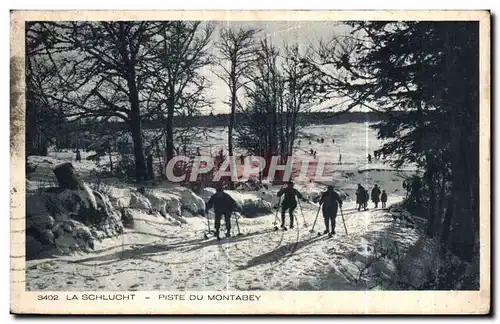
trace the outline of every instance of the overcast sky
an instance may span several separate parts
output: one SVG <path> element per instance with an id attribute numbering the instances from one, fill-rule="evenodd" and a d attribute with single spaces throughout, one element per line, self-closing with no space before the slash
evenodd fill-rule
<path id="1" fill-rule="evenodd" d="M 290 44 L 297 43 L 305 48 L 311 44 L 315 44 L 321 39 L 330 39 L 335 35 L 344 34 L 348 33 L 349 28 L 337 21 L 267 21 L 249 22 L 221 21 L 217 23 L 218 28 L 214 32 L 213 38 L 216 42 L 219 37 L 219 30 L 220 26 L 249 27 L 263 30 L 258 36 L 262 38 L 266 37 L 276 46 L 281 48 L 285 41 Z M 226 84 L 216 76 L 212 75 L 211 79 L 213 86 L 209 93 L 214 100 L 214 105 L 213 110 L 214 114 L 219 113 L 229 113 L 230 107 L 222 102 L 227 101 L 229 94 L 229 90 Z"/>

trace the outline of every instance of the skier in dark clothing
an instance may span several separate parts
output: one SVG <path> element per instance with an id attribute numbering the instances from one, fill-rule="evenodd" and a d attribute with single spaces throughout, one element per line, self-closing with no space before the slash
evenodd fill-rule
<path id="1" fill-rule="evenodd" d="M 372 158 L 370 154 L 369 153 L 367 159 L 368 157 L 368 163 L 371 163 L 372 162 Z"/>
<path id="2" fill-rule="evenodd" d="M 327 191 L 323 193 L 319 201 L 322 206 L 322 211 L 324 219 L 325 227 L 326 228 L 323 234 L 329 234 L 330 238 L 335 233 L 335 229 L 336 219 L 338 208 L 342 206 L 342 201 L 339 195 L 334 191 L 333 186 L 328 186 Z M 331 231 L 330 233 L 329 226 L 331 222 Z"/>
<path id="3" fill-rule="evenodd" d="M 285 224 L 285 215 L 287 209 L 289 211 L 290 221 L 290 228 L 294 228 L 294 221 L 293 212 L 297 206 L 297 202 L 296 197 L 300 199 L 305 202 L 307 201 L 294 187 L 293 181 L 288 183 L 287 187 L 280 189 L 277 194 L 280 198 L 283 194 L 285 196 L 281 205 L 282 206 L 281 217 L 281 228 L 286 229 Z"/>
<path id="4" fill-rule="evenodd" d="M 76 162 L 81 162 L 81 154 L 79 149 L 77 147 L 76 154 Z"/>
<path id="5" fill-rule="evenodd" d="M 358 188 L 356 191 L 356 203 L 358 206 L 358 212 L 363 206 L 363 208 L 366 212 L 367 208 L 368 194 L 365 188 L 359 184 L 358 183 Z"/>
<path id="6" fill-rule="evenodd" d="M 386 208 L 387 196 L 387 194 L 385 190 L 384 189 L 381 195 L 381 198 L 382 208 Z"/>
<path id="7" fill-rule="evenodd" d="M 378 203 L 380 200 L 380 196 L 381 192 L 376 183 L 375 185 L 371 192 L 371 199 L 374 204 L 375 204 L 375 208 L 378 208 Z"/>
<path id="8" fill-rule="evenodd" d="M 365 211 L 369 208 L 368 207 L 369 196 L 368 189 L 367 191 L 364 187 L 363 189 L 364 193 L 364 198 L 363 202 L 364 200 L 363 207 Z"/>
<path id="9" fill-rule="evenodd" d="M 220 240 L 219 232 L 221 221 L 222 216 L 224 216 L 226 229 L 226 237 L 230 236 L 231 223 L 230 218 L 233 211 L 238 208 L 238 205 L 230 195 L 224 192 L 222 186 L 219 185 L 215 194 L 211 196 L 207 204 L 206 209 L 206 214 L 214 206 L 215 220 L 215 233 L 218 240 Z"/>

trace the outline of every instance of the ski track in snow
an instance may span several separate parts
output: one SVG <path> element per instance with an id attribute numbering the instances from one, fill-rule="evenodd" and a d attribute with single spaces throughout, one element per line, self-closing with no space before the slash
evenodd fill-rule
<path id="1" fill-rule="evenodd" d="M 287 231 L 273 231 L 275 214 L 251 219 L 238 219 L 243 236 L 238 236 L 234 216 L 232 220 L 232 237 L 218 241 L 214 238 L 204 239 L 205 220 L 199 216 L 187 220 L 189 224 L 175 227 L 161 223 L 162 218 L 144 214 L 136 222 L 136 227 L 117 239 L 107 239 L 97 246 L 96 253 L 27 261 L 27 290 L 68 290 L 81 291 L 102 289 L 107 291 L 142 290 L 202 291 L 261 290 L 314 290 L 357 289 L 339 269 L 359 253 L 366 253 L 384 230 L 393 224 L 391 215 L 380 209 L 371 209 L 359 212 L 354 209 L 354 203 L 346 202 L 343 209 L 348 233 L 347 237 L 339 212 L 337 219 L 336 234 L 332 239 L 316 234 L 324 229 L 323 219 L 320 211 L 314 233 L 310 232 L 318 208 L 311 204 L 301 204 L 308 227 L 304 224 L 298 208 L 295 215 L 299 225 Z M 415 231 L 402 226 L 393 231 L 402 243 L 410 244 L 419 238 Z M 391 197 L 390 204 L 399 201 L 401 197 Z M 157 223 L 151 227 L 151 222 Z"/>

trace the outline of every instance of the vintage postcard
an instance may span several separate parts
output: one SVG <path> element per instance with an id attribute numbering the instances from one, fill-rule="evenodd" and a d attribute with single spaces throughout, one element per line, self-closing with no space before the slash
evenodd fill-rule
<path id="1" fill-rule="evenodd" d="M 11 96 L 11 311 L 16 314 L 484 314 L 490 313 L 490 13 L 486 11 L 12 11 L 10 64 Z"/>

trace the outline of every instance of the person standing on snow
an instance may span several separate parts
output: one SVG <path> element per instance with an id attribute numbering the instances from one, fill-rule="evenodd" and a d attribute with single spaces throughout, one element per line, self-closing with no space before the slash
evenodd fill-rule
<path id="1" fill-rule="evenodd" d="M 324 219 L 325 227 L 326 228 L 323 234 L 328 234 L 330 237 L 335 234 L 335 229 L 336 219 L 338 208 L 342 206 L 342 201 L 340 197 L 334 190 L 333 186 L 328 186 L 327 191 L 323 193 L 319 201 L 322 206 L 322 211 Z M 329 226 L 331 222 L 331 231 L 330 233 Z"/>
<path id="2" fill-rule="evenodd" d="M 378 203 L 380 200 L 380 196 L 381 192 L 377 184 L 375 184 L 375 185 L 371 192 L 371 199 L 374 204 L 375 204 L 375 208 L 378 208 Z"/>
<path id="3" fill-rule="evenodd" d="M 207 213 L 213 206 L 215 215 L 215 233 L 218 240 L 220 240 L 219 232 L 221 221 L 222 216 L 224 216 L 226 229 L 226 237 L 230 237 L 231 222 L 230 218 L 232 213 L 235 209 L 238 209 L 238 205 L 234 199 L 228 194 L 223 191 L 222 185 L 217 185 L 216 193 L 211 196 L 207 204 L 205 213 Z"/>
<path id="4" fill-rule="evenodd" d="M 369 196 L 368 190 L 363 187 L 364 194 L 363 198 L 364 196 L 363 203 L 363 207 L 365 211 L 368 209 L 368 202 L 370 197 Z"/>
<path id="5" fill-rule="evenodd" d="M 356 191 L 356 203 L 358 206 L 358 212 L 363 207 L 366 212 L 367 208 L 368 194 L 365 188 L 359 184 L 358 183 L 358 187 Z"/>
<path id="6" fill-rule="evenodd" d="M 307 201 L 294 187 L 294 183 L 289 181 L 287 187 L 280 189 L 277 194 L 280 198 L 283 194 L 285 196 L 281 205 L 282 206 L 281 219 L 281 228 L 286 229 L 285 224 L 285 214 L 288 209 L 290 218 L 290 228 L 292 229 L 294 226 L 294 221 L 293 212 L 297 206 L 297 202 L 296 197 L 307 203 Z"/>
<path id="7" fill-rule="evenodd" d="M 381 195 L 381 198 L 382 208 L 386 208 L 387 196 L 387 194 L 385 190 L 384 189 Z"/>
<path id="8" fill-rule="evenodd" d="M 77 148 L 76 151 L 76 162 L 81 162 L 81 154 L 79 148 Z"/>

